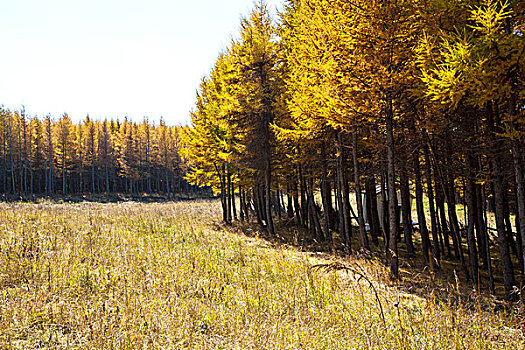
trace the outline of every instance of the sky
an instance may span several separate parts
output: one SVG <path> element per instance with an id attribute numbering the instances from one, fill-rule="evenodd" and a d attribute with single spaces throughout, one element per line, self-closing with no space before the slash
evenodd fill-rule
<path id="1" fill-rule="evenodd" d="M 253 0 L 0 0 L 0 105 L 12 109 L 19 109 L 24 105 L 28 114 L 42 117 L 49 114 L 56 119 L 66 112 L 76 122 L 88 115 L 95 119 L 128 117 L 139 122 L 145 116 L 157 122 L 162 115 L 169 125 L 184 125 L 190 122 L 189 111 L 193 108 L 197 89 L 203 76 L 209 73 L 218 55 L 238 33 L 241 16 L 248 15 L 253 5 Z M 269 8 L 275 13 L 283 0 L 267 0 Z"/>

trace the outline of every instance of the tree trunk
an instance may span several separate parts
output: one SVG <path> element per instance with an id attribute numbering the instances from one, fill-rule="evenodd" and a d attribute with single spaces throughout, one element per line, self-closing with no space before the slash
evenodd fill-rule
<path id="1" fill-rule="evenodd" d="M 311 223 L 312 231 L 315 232 L 315 237 L 321 242 L 325 241 L 325 236 L 323 233 L 320 223 L 317 210 L 313 193 L 313 178 L 311 174 L 310 174 L 308 182 L 309 182 L 308 197 L 309 204 L 309 208 L 311 213 Z"/>
<path id="2" fill-rule="evenodd" d="M 389 258 L 389 251 L 390 233 L 389 224 L 390 226 L 389 212 L 388 207 L 389 209 L 388 201 L 386 180 L 387 176 L 384 170 L 381 167 L 381 191 L 382 211 L 381 216 L 382 214 L 381 220 L 384 243 L 384 247 L 385 257 L 388 262 Z"/>
<path id="3" fill-rule="evenodd" d="M 235 193 L 235 185 L 232 183 L 231 178 L 231 173 L 230 175 L 230 179 L 229 179 L 231 190 L 231 199 L 232 207 L 233 219 L 238 221 L 237 212 Z M 195 191 L 195 196 L 197 196 L 197 194 Z"/>
<path id="4" fill-rule="evenodd" d="M 514 166 L 514 174 L 516 186 L 517 207 L 517 211 L 516 215 L 518 219 L 519 225 L 517 228 L 518 234 L 520 234 L 522 243 L 522 249 L 523 259 L 525 262 L 525 173 L 523 163 L 523 156 L 522 147 L 518 140 L 512 140 L 512 154 Z"/>
<path id="5" fill-rule="evenodd" d="M 228 212 L 226 200 L 226 191 L 224 177 L 224 173 L 225 167 L 223 163 L 220 171 L 216 164 L 215 167 L 219 178 L 220 184 L 220 191 L 221 203 L 223 218 L 223 222 L 227 224 L 229 223 L 228 218 Z"/>
<path id="6" fill-rule="evenodd" d="M 244 208 L 245 208 L 244 201 L 242 186 L 239 182 L 239 197 L 240 201 L 239 206 L 240 218 L 243 223 L 245 219 Z"/>
<path id="7" fill-rule="evenodd" d="M 437 224 L 436 215 L 434 204 L 434 197 L 432 181 L 432 167 L 430 162 L 430 158 L 429 151 L 428 147 L 424 147 L 424 151 L 426 168 L 427 192 L 427 196 L 429 200 L 429 206 L 431 222 L 431 229 L 433 240 L 432 247 L 433 257 L 432 262 L 435 270 L 439 269 L 440 259 L 439 239 L 438 232 Z"/>
<path id="8" fill-rule="evenodd" d="M 486 268 L 490 263 L 490 255 L 488 251 L 486 251 L 485 247 L 488 246 L 486 241 L 488 240 L 487 229 L 484 218 L 484 206 L 483 202 L 484 200 L 483 189 L 481 185 L 477 184 L 476 187 L 476 225 L 476 229 L 478 245 L 478 250 L 480 254 L 483 264 Z"/>
<path id="9" fill-rule="evenodd" d="M 297 178 L 293 185 L 293 199 L 294 209 L 297 226 L 299 228 L 303 226 L 302 223 L 302 212 L 301 207 L 299 201 L 299 191 L 298 187 Z"/>
<path id="10" fill-rule="evenodd" d="M 93 153 L 92 156 L 91 173 L 92 195 L 93 194 L 95 193 L 95 158 Z M 93 147 L 93 151 L 94 153 L 94 149 Z"/>
<path id="11" fill-rule="evenodd" d="M 368 218 L 372 239 L 375 246 L 380 245 L 378 240 L 380 229 L 380 223 L 377 205 L 377 200 L 376 187 L 375 180 L 373 175 L 369 175 L 366 182 L 367 202 L 367 208 Z"/>
<path id="12" fill-rule="evenodd" d="M 351 229 L 350 206 L 349 199 L 348 186 L 345 174 L 345 161 L 343 139 L 342 133 L 338 131 L 337 136 L 337 143 L 339 155 L 338 160 L 338 166 L 340 181 L 340 185 L 342 201 L 342 206 L 340 209 L 343 220 L 343 230 L 345 237 L 345 241 L 346 245 L 345 249 L 347 253 L 350 253 L 352 248 L 351 243 Z"/>
<path id="13" fill-rule="evenodd" d="M 337 163 L 337 170 L 336 168 L 337 176 L 336 201 L 338 216 L 338 222 L 339 220 L 338 226 L 339 232 L 344 248 L 347 249 L 349 245 L 349 239 L 347 233 L 347 229 L 345 226 L 345 222 L 343 212 L 343 207 L 342 186 L 343 182 L 342 177 L 342 171 L 340 167 L 339 160 Z"/>
<path id="14" fill-rule="evenodd" d="M 494 175 L 494 191 L 496 218 L 496 226 L 498 234 L 498 243 L 500 248 L 500 252 L 505 288 L 508 295 L 516 284 L 513 268 L 510 256 L 510 252 L 504 220 L 503 192 L 505 191 L 501 175 Z M 499 166 L 499 161 L 494 159 L 493 164 L 494 174 L 500 174 L 501 170 Z"/>
<path id="15" fill-rule="evenodd" d="M 171 197 L 170 185 L 169 176 L 169 171 L 166 163 L 165 168 L 165 172 L 166 190 L 166 194 L 168 199 L 172 198 Z"/>
<path id="16" fill-rule="evenodd" d="M 413 160 L 414 164 L 415 180 L 416 203 L 418 219 L 420 234 L 421 234 L 423 255 L 427 265 L 430 264 L 430 243 L 429 234 L 427 226 L 423 200 L 423 189 L 422 185 L 420 164 L 419 157 L 419 149 L 415 151 Z"/>
<path id="17" fill-rule="evenodd" d="M 517 233 L 521 240 L 522 247 L 521 251 L 523 264 L 525 264 L 525 176 L 523 150 L 523 139 L 519 139 L 515 137 L 511 139 L 512 156 L 514 165 L 514 174 L 516 186 L 517 209 L 516 220 L 519 225 L 516 225 Z M 518 93 L 520 90 L 517 86 L 517 74 L 513 71 L 510 77 L 513 87 L 510 100 L 509 98 L 509 108 L 508 112 L 510 117 L 510 128 L 512 132 L 516 132 L 515 128 L 514 119 L 518 113 Z M 514 31 L 509 20 L 505 22 L 505 31 L 508 36 L 514 36 Z M 525 267 L 522 267 L 522 276 L 525 280 Z"/>
<path id="18" fill-rule="evenodd" d="M 496 226 L 498 234 L 498 238 L 505 289 L 508 297 L 516 284 L 510 253 L 504 219 L 504 193 L 506 189 L 504 184 L 503 173 L 501 166 L 502 148 L 501 143 L 497 138 L 496 134 L 498 133 L 495 122 L 493 110 L 491 105 L 488 105 L 489 139 L 492 145 L 492 152 L 491 157 L 494 198 L 496 222 Z"/>
<path id="19" fill-rule="evenodd" d="M 410 194 L 409 183 L 407 175 L 406 164 L 406 158 L 404 155 L 404 162 L 400 166 L 400 192 L 402 204 L 403 228 L 405 241 L 407 248 L 407 252 L 410 257 L 415 255 L 414 248 L 412 236 L 413 229 L 412 224 L 412 217 L 410 201 Z"/>
<path id="20" fill-rule="evenodd" d="M 266 209 L 267 223 L 267 227 L 269 234 L 274 235 L 275 235 L 275 233 L 272 215 L 271 208 L 271 165 L 270 160 L 268 160 L 266 172 L 265 170 L 265 178 L 266 200 Z"/>
<path id="21" fill-rule="evenodd" d="M 232 186 L 230 169 L 230 165 L 228 163 L 226 166 L 226 182 L 227 180 L 226 187 L 226 191 L 227 195 L 226 200 L 227 200 L 228 218 L 230 223 L 232 222 L 233 214 L 233 203 L 232 196 L 233 198 L 232 190 Z"/>
<path id="22" fill-rule="evenodd" d="M 487 258 L 486 262 L 485 262 L 489 277 L 489 282 L 492 294 L 495 295 L 495 289 L 494 278 L 492 268 L 492 262 L 490 253 L 490 249 L 488 232 L 487 227 L 486 220 L 484 216 L 486 212 L 486 201 L 485 190 L 482 185 L 477 185 L 477 209 L 478 218 L 477 219 L 478 226 L 480 230 L 479 236 L 483 238 L 483 251 Z"/>
<path id="23" fill-rule="evenodd" d="M 394 118 L 393 111 L 392 100 L 390 96 L 387 96 L 386 121 L 387 147 L 387 174 L 388 196 L 388 201 L 390 221 L 390 240 L 389 245 L 391 276 L 398 280 L 399 276 L 399 261 L 397 247 L 398 228 L 397 209 L 397 197 L 395 185 L 395 160 L 394 156 L 395 148 L 394 150 L 393 116 Z"/>
<path id="24" fill-rule="evenodd" d="M 292 219 L 294 217 L 293 200 L 293 194 L 290 186 L 288 186 L 287 195 L 287 217 L 288 219 Z"/>
<path id="25" fill-rule="evenodd" d="M 242 196 L 243 205 L 246 218 L 247 221 L 251 220 L 250 219 L 250 209 L 251 207 L 249 195 L 247 199 L 247 196 L 246 191 L 243 191 Z"/>
<path id="26" fill-rule="evenodd" d="M 259 187 L 260 186 L 256 185 L 252 188 L 253 201 L 255 214 L 256 215 L 257 223 L 261 226 L 263 226 L 262 220 L 263 220 L 261 213 L 260 196 L 260 192 Z"/>
<path id="27" fill-rule="evenodd" d="M 332 242 L 333 239 L 331 231 L 332 224 L 331 221 L 331 214 L 333 210 L 332 206 L 331 195 L 331 188 L 327 178 L 327 172 L 325 167 L 323 170 L 323 177 L 321 181 L 321 193 L 323 209 L 323 216 L 324 222 L 323 222 L 325 234 L 328 241 Z"/>
<path id="28" fill-rule="evenodd" d="M 322 165 L 323 163 L 321 186 L 321 193 L 323 209 L 324 228 L 326 237 L 331 243 L 333 239 L 331 231 L 332 224 L 331 223 L 331 214 L 333 210 L 332 205 L 332 201 L 331 196 L 332 196 L 330 184 L 328 181 L 328 170 L 327 161 L 325 151 L 325 146 L 323 142 L 322 147 Z"/>
<path id="29" fill-rule="evenodd" d="M 514 236 L 510 216 L 510 211 L 507 192 L 506 190 L 503 194 L 504 216 L 504 221 L 506 229 L 507 235 L 507 239 L 509 246 L 519 263 L 520 267 L 520 271 L 523 272 L 523 262 L 522 258 L 521 249 L 518 249 Z"/>
<path id="30" fill-rule="evenodd" d="M 450 246 L 449 229 L 446 216 L 444 203 L 446 194 L 444 192 L 444 188 L 443 179 L 435 173 L 434 179 L 436 186 L 436 203 L 438 216 L 443 237 L 448 256 L 452 255 Z M 440 166 L 436 163 L 436 167 Z M 444 247 L 442 251 L 444 252 Z"/>
<path id="31" fill-rule="evenodd" d="M 357 206 L 358 223 L 359 227 L 360 236 L 361 244 L 362 248 L 366 250 L 370 250 L 370 248 L 366 231 L 363 209 L 362 197 L 360 179 L 360 175 L 358 155 L 357 148 L 357 128 L 355 128 L 352 137 L 352 145 L 353 161 L 354 173 L 355 191 Z"/>
<path id="32" fill-rule="evenodd" d="M 478 278 L 479 274 L 478 267 L 478 259 L 475 234 L 474 233 L 474 227 L 476 219 L 476 214 L 477 210 L 475 200 L 475 184 L 472 175 L 471 173 L 467 181 L 467 185 L 466 198 L 468 210 L 467 238 L 469 252 L 470 272 L 471 270 L 473 284 L 475 288 L 478 288 L 479 279 Z"/>
<path id="33" fill-rule="evenodd" d="M 281 207 L 282 209 L 281 203 L 281 199 L 280 201 L 281 195 L 281 191 L 279 187 L 275 193 L 275 200 L 277 212 L 277 214 L 280 221 L 282 218 L 282 212 Z"/>
<path id="34" fill-rule="evenodd" d="M 306 181 L 305 181 L 301 163 L 298 167 L 299 173 L 300 194 L 301 202 L 301 206 L 300 204 L 301 212 L 301 217 L 302 221 L 301 223 L 304 228 L 308 228 L 308 207 L 307 203 L 306 186 Z"/>

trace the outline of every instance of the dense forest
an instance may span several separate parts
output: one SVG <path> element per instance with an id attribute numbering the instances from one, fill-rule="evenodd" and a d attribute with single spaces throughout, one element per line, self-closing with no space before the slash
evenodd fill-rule
<path id="1" fill-rule="evenodd" d="M 231 223 L 235 218 L 257 220 L 271 235 L 275 235 L 275 218 L 285 216 L 307 231 L 315 240 L 340 242 L 346 251 L 383 249 L 393 279 L 399 277 L 400 247 L 410 256 L 419 255 L 433 271 L 439 270 L 443 259 L 457 260 L 473 287 L 486 286 L 494 292 L 494 270 L 500 271 L 507 296 L 512 297 L 518 284 L 517 271 L 524 271 L 525 237 L 524 137 L 525 133 L 525 38 L 525 4 L 521 1 L 460 1 L 288 0 L 277 20 L 273 20 L 264 2 L 258 1 L 250 15 L 241 21 L 239 36 L 220 54 L 210 74 L 201 81 L 191 127 L 183 129 L 181 155 L 189 161 L 187 179 L 202 186 L 214 186 L 221 195 L 224 222 Z M 480 280 L 482 270 L 487 280 Z"/>
<path id="2" fill-rule="evenodd" d="M 192 189 L 183 178 L 184 171 L 179 156 L 179 127 L 168 127 L 163 120 L 156 126 L 145 118 L 142 123 L 131 122 L 127 118 L 122 121 L 95 121 L 88 117 L 75 125 L 66 113 L 54 121 L 49 115 L 42 119 L 37 117 L 27 117 L 24 109 L 17 111 L 1 108 L 0 113 L 0 192 L 7 200 L 20 199 L 32 199 L 44 196 L 57 196 L 118 193 L 127 195 L 160 194 L 169 198 L 175 193 L 186 192 Z"/>

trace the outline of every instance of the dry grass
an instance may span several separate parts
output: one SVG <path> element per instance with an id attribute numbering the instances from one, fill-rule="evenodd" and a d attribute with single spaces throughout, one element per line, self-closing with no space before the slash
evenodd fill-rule
<path id="1" fill-rule="evenodd" d="M 363 349 L 476 349 L 497 348 L 520 349 L 525 346 L 524 338 L 510 315 L 495 315 L 480 311 L 468 311 L 463 308 L 401 292 L 383 280 L 384 268 L 378 263 L 355 260 L 330 260 L 320 255 L 302 252 L 290 247 L 277 247 L 261 239 L 245 237 L 217 227 L 213 222 L 218 216 L 218 202 L 197 202 L 150 204 L 0 204 L 0 348 L 29 349 L 113 349 Z M 351 270 L 340 270 L 340 266 L 349 266 Z"/>

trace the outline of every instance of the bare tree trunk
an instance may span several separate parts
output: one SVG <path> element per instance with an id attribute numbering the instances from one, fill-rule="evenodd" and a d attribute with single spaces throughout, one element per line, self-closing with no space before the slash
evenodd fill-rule
<path id="1" fill-rule="evenodd" d="M 301 210 L 301 218 L 302 220 L 301 225 L 305 228 L 309 227 L 308 226 L 308 207 L 307 203 L 306 186 L 306 181 L 305 181 L 301 163 L 298 167 L 299 175 L 300 192 L 301 204 L 300 206 Z"/>
<path id="2" fill-rule="evenodd" d="M 354 173 L 355 191 L 357 206 L 358 220 L 359 228 L 361 243 L 362 248 L 366 250 L 370 250 L 370 248 L 366 231 L 363 209 L 362 196 L 361 192 L 360 175 L 358 155 L 357 148 L 357 129 L 356 127 L 352 136 L 352 145 L 353 159 Z"/>
<path id="3" fill-rule="evenodd" d="M 242 198 L 244 210 L 247 222 L 248 221 L 250 220 L 250 212 L 251 204 L 249 203 L 250 199 L 248 195 L 248 199 L 247 197 L 245 189 L 242 194 Z"/>
<path id="4" fill-rule="evenodd" d="M 267 223 L 267 227 L 269 234 L 274 235 L 275 235 L 275 233 L 272 215 L 271 206 L 271 161 L 268 155 L 267 165 L 266 163 L 265 179 L 266 199 L 266 209 Z"/>
<path id="5" fill-rule="evenodd" d="M 328 170 L 327 161 L 325 151 L 325 146 L 322 142 L 322 165 L 323 163 L 321 186 L 321 193 L 323 209 L 324 227 L 325 233 L 328 241 L 332 242 L 333 238 L 330 230 L 332 226 L 331 221 L 332 204 L 330 183 L 328 181 Z"/>
<path id="6" fill-rule="evenodd" d="M 287 188 L 287 207 L 286 205 L 287 211 L 287 217 L 288 219 L 292 219 L 294 217 L 293 200 L 293 191 L 290 185 L 288 185 Z"/>
<path id="7" fill-rule="evenodd" d="M 232 181 L 231 178 L 231 174 L 229 171 L 228 176 L 229 174 L 229 179 L 228 179 L 231 190 L 230 192 L 231 194 L 231 201 L 233 217 L 234 220 L 238 220 L 237 215 L 236 203 L 235 198 L 235 186 Z"/>
<path id="8" fill-rule="evenodd" d="M 263 220 L 261 212 L 260 197 L 260 190 L 258 185 L 255 185 L 252 189 L 253 201 L 255 214 L 256 216 L 257 222 L 260 226 L 264 226 L 262 222 Z"/>
<path id="9" fill-rule="evenodd" d="M 281 195 L 281 191 L 279 187 L 275 193 L 274 191 L 274 195 L 275 201 L 274 199 L 275 205 L 275 207 L 277 211 L 277 215 L 280 221 L 282 218 L 282 212 L 281 199 L 280 201 Z"/>
<path id="10" fill-rule="evenodd" d="M 227 205 L 226 192 L 226 186 L 224 177 L 226 176 L 224 174 L 225 170 L 225 166 L 223 163 L 220 171 L 216 164 L 215 166 L 219 178 L 220 184 L 221 202 L 223 217 L 223 222 L 227 224 L 230 224 Z"/>
<path id="11" fill-rule="evenodd" d="M 239 182 L 239 210 L 241 222 L 245 220 L 244 207 L 245 207 L 244 202 L 242 185 Z"/>
<path id="12" fill-rule="evenodd" d="M 303 226 L 302 223 L 303 219 L 302 218 L 302 212 L 301 207 L 299 201 L 298 179 L 296 178 L 293 185 L 293 199 L 294 209 L 297 227 L 299 228 Z M 295 172 L 297 175 L 297 168 Z"/>
<path id="13" fill-rule="evenodd" d="M 515 226 L 517 231 L 516 234 L 516 238 L 518 249 L 520 256 L 520 262 L 522 270 L 521 269 L 522 278 L 525 274 L 525 259 L 523 249 L 524 249 L 523 242 L 524 237 L 522 235 L 520 231 L 520 224 L 519 213 L 516 213 L 515 218 Z M 516 195 L 516 204 L 519 200 L 517 197 L 517 192 Z"/>
<path id="14" fill-rule="evenodd" d="M 433 240 L 432 246 L 433 248 L 433 258 L 432 262 L 434 265 L 434 269 L 439 269 L 440 260 L 441 260 L 439 244 L 439 240 L 437 224 L 435 208 L 434 203 L 434 197 L 432 181 L 432 169 L 428 147 L 424 147 L 424 151 L 426 168 L 427 191 L 427 195 L 429 200 L 429 204 L 431 223 L 431 228 Z"/>
<path id="15" fill-rule="evenodd" d="M 312 230 L 315 234 L 314 235 L 320 242 L 325 241 L 325 236 L 323 233 L 320 223 L 317 210 L 313 193 L 313 178 L 311 173 L 308 180 L 309 185 L 308 192 L 308 197 L 309 207 L 311 218 L 311 226 Z"/>
<path id="16" fill-rule="evenodd" d="M 444 184 L 441 182 L 445 180 L 440 178 L 435 171 L 434 175 L 434 179 L 436 186 L 436 203 L 437 215 L 440 225 L 444 243 L 445 247 L 442 246 L 443 254 L 444 254 L 446 246 L 447 253 L 450 257 L 452 255 L 450 246 L 450 242 L 448 225 L 445 211 L 444 198 L 446 196 L 444 192 Z M 436 162 L 436 169 L 439 165 Z"/>
<path id="17" fill-rule="evenodd" d="M 342 211 L 343 205 L 342 191 L 341 189 L 342 185 L 341 172 L 339 165 L 336 170 L 337 174 L 336 189 L 336 208 L 338 215 L 337 214 L 338 222 L 338 230 L 344 247 L 348 247 L 348 240 L 343 213 Z"/>
<path id="18" fill-rule="evenodd" d="M 517 207 L 516 220 L 519 225 L 516 225 L 517 233 L 521 240 L 522 247 L 521 251 L 523 264 L 525 264 L 525 176 L 523 150 L 523 139 L 511 138 L 511 145 L 514 167 L 514 173 L 516 188 Z M 511 96 L 509 103 L 510 128 L 514 133 L 516 126 L 514 123 L 514 119 L 518 113 L 518 93 L 520 90 L 517 86 L 517 74 L 513 71 L 510 77 L 513 86 Z M 513 36 L 514 31 L 511 25 L 511 21 L 508 19 L 505 23 L 505 31 L 507 36 Z M 522 267 L 522 276 L 525 281 L 525 267 Z"/>
<path id="19" fill-rule="evenodd" d="M 348 190 L 347 183 L 345 175 L 344 158 L 344 148 L 343 144 L 342 135 L 340 132 L 337 132 L 337 146 L 339 155 L 338 158 L 338 173 L 339 177 L 340 187 L 341 206 L 339 207 L 340 215 L 342 219 L 342 234 L 344 237 L 345 249 L 347 253 L 350 253 L 352 248 L 351 245 L 351 227 L 349 207 L 349 203 Z"/>
<path id="20" fill-rule="evenodd" d="M 484 237 L 483 242 L 483 251 L 487 258 L 486 262 L 485 262 L 489 277 L 489 282 L 492 294 L 495 295 L 495 289 L 494 278 L 492 268 L 492 261 L 490 251 L 489 239 L 486 221 L 484 217 L 486 212 L 486 201 L 485 190 L 482 185 L 477 185 L 477 194 L 478 198 L 477 203 L 478 204 L 477 211 L 478 216 L 477 220 L 478 226 L 480 229 L 480 236 Z"/>
<path id="21" fill-rule="evenodd" d="M 429 234 L 427 226 L 424 208 L 423 199 L 423 189 L 422 185 L 420 164 L 419 155 L 419 149 L 414 152 L 414 165 L 415 179 L 416 199 L 416 203 L 418 219 L 420 234 L 421 234 L 423 255 L 425 260 L 426 264 L 430 264 L 430 243 Z"/>
<path id="22" fill-rule="evenodd" d="M 389 212 L 388 208 L 389 208 L 388 202 L 386 178 L 387 178 L 386 171 L 381 166 L 381 181 L 380 185 L 381 189 L 381 200 L 382 204 L 381 221 L 384 243 L 384 247 L 385 257 L 388 262 L 389 259 L 390 229 L 389 224 L 390 226 Z"/>
<path id="23" fill-rule="evenodd" d="M 412 224 L 412 217 L 410 201 L 410 194 L 409 183 L 407 175 L 406 164 L 406 157 L 407 156 L 403 155 L 405 161 L 400 166 L 400 191 L 402 206 L 403 228 L 405 241 L 407 248 L 407 252 L 410 257 L 415 255 L 414 248 L 412 236 L 413 229 Z"/>
<path id="24" fill-rule="evenodd" d="M 459 259 L 462 265 L 466 267 L 465 260 L 463 252 L 462 243 L 461 230 L 459 225 L 459 221 L 457 216 L 456 207 L 455 191 L 454 180 L 451 176 L 448 181 L 449 183 L 445 192 L 447 194 L 448 204 L 448 213 L 450 222 L 451 234 L 453 242 L 454 247 L 454 251 L 456 255 Z"/>
<path id="25" fill-rule="evenodd" d="M 519 249 L 514 238 L 511 220 L 510 219 L 510 209 L 509 207 L 507 191 L 506 190 L 503 194 L 504 217 L 504 221 L 506 229 L 507 235 L 506 235 L 509 246 L 519 263 L 520 267 L 520 270 L 523 274 L 523 263 L 521 251 L 521 245 Z"/>
<path id="26" fill-rule="evenodd" d="M 508 297 L 516 284 L 507 237 L 504 219 L 504 194 L 505 188 L 501 163 L 502 150 L 501 143 L 497 138 L 497 133 L 492 106 L 488 105 L 489 139 L 492 145 L 491 161 L 493 173 L 492 177 L 494 190 L 496 225 L 498 237 L 505 289 Z"/>
<path id="27" fill-rule="evenodd" d="M 226 164 L 225 168 L 226 194 L 227 214 L 229 223 L 232 223 L 232 191 L 231 176 L 229 166 L 229 164 Z"/>
<path id="28" fill-rule="evenodd" d="M 494 192 L 496 211 L 496 226 L 498 233 L 498 240 L 503 271 L 504 282 L 507 293 L 511 292 L 516 284 L 514 276 L 513 268 L 510 256 L 510 252 L 504 220 L 503 195 L 504 187 L 501 175 L 495 175 L 494 182 Z M 494 173 L 499 174 L 501 171 L 497 160 L 493 160 Z"/>
<path id="29" fill-rule="evenodd" d="M 525 260 L 525 173 L 523 165 L 523 155 L 521 146 L 517 140 L 512 140 L 512 152 L 514 167 L 514 172 L 516 187 L 517 211 L 516 216 L 518 220 L 519 226 L 516 227 L 518 235 L 521 237 L 522 249 L 522 260 Z"/>
<path id="30" fill-rule="evenodd" d="M 229 172 L 228 165 L 223 164 L 223 179 L 225 191 L 224 196 L 225 205 L 226 209 L 227 223 L 230 224 L 232 223 L 231 202 L 231 192 L 230 194 L 231 187 L 231 183 L 229 177 Z"/>
<path id="31" fill-rule="evenodd" d="M 165 172 L 166 190 L 167 198 L 170 199 L 171 197 L 170 186 L 169 175 L 169 171 L 166 163 L 165 168 Z"/>
<path id="32" fill-rule="evenodd" d="M 372 239 L 375 246 L 378 246 L 379 244 L 378 238 L 380 233 L 380 223 L 377 205 L 377 200 L 376 187 L 375 180 L 373 175 L 369 175 L 366 182 L 367 202 L 367 208 L 368 218 Z"/>
<path id="33" fill-rule="evenodd" d="M 477 210 L 475 200 L 475 185 L 472 175 L 471 173 L 467 181 L 467 185 L 466 198 L 468 210 L 467 234 L 467 238 L 469 253 L 470 270 L 471 270 L 473 284 L 476 289 L 480 283 L 478 278 L 479 274 L 478 267 L 478 258 L 475 235 L 474 232 L 474 227 L 476 219 L 476 214 Z"/>
<path id="34" fill-rule="evenodd" d="M 390 266 L 392 277 L 399 279 L 399 262 L 397 246 L 398 229 L 397 208 L 397 197 L 395 185 L 395 177 L 394 138 L 393 113 L 392 100 L 390 96 L 387 96 L 386 121 L 387 147 L 387 173 L 388 195 L 388 201 L 390 221 L 390 239 L 389 244 Z"/>

